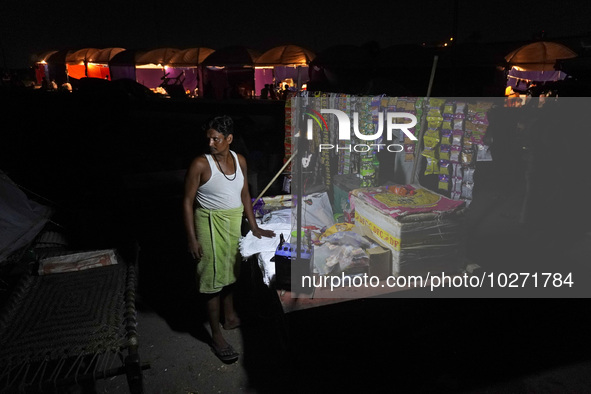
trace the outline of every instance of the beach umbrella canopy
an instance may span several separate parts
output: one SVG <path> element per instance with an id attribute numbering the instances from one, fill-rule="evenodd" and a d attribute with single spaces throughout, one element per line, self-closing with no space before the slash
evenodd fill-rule
<path id="1" fill-rule="evenodd" d="M 522 46 L 514 50 L 504 57 L 509 66 L 515 66 L 525 71 L 553 71 L 557 60 L 562 59 L 568 59 L 577 57 L 576 53 L 565 45 L 559 43 L 543 41 L 539 41 Z"/>
<path id="2" fill-rule="evenodd" d="M 70 52 L 66 55 L 66 64 L 71 65 L 77 65 L 84 64 L 90 61 L 90 59 L 100 50 L 96 48 L 85 48 L 76 51 Z"/>
<path id="3" fill-rule="evenodd" d="M 172 56 L 166 65 L 172 67 L 195 67 L 199 65 L 210 55 L 214 52 L 214 50 L 206 47 L 198 47 L 194 48 L 190 48 L 179 51 Z"/>
<path id="4" fill-rule="evenodd" d="M 88 61 L 93 63 L 108 64 L 111 59 L 116 55 L 121 52 L 125 51 L 125 48 L 112 47 L 108 48 L 101 49 L 97 52 L 93 54 L 89 57 Z"/>
<path id="5" fill-rule="evenodd" d="M 295 45 L 282 45 L 270 49 L 265 52 L 259 57 L 257 59 L 255 63 L 256 66 L 274 66 L 307 65 L 316 57 L 315 53 L 302 47 Z"/>
<path id="6" fill-rule="evenodd" d="M 137 53 L 135 59 L 135 65 L 158 65 L 163 66 L 167 64 L 170 60 L 179 50 L 175 48 L 164 47 L 147 51 L 142 53 Z"/>
<path id="7" fill-rule="evenodd" d="M 201 63 L 206 66 L 254 66 L 255 62 L 260 55 L 258 51 L 242 46 L 229 46 L 216 50 Z"/>

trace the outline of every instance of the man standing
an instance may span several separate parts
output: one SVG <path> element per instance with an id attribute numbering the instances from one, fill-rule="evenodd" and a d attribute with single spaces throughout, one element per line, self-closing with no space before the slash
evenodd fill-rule
<path id="1" fill-rule="evenodd" d="M 236 328 L 241 324 L 234 308 L 231 284 L 236 282 L 240 267 L 239 240 L 243 213 L 245 214 L 252 231 L 257 238 L 276 236 L 272 231 L 259 228 L 255 220 L 251 199 L 248 189 L 246 161 L 244 157 L 230 150 L 230 145 L 233 140 L 233 120 L 228 116 L 218 116 L 207 122 L 204 127 L 209 144 L 210 154 L 199 156 L 192 161 L 185 178 L 185 189 L 183 203 L 183 217 L 188 240 L 188 250 L 197 262 L 197 273 L 199 292 L 210 295 L 207 304 L 208 318 L 212 334 L 211 349 L 220 360 L 227 362 L 236 361 L 239 355 L 231 345 L 226 342 L 220 328 L 220 318 L 223 311 L 224 321 L 223 328 L 227 330 Z"/>

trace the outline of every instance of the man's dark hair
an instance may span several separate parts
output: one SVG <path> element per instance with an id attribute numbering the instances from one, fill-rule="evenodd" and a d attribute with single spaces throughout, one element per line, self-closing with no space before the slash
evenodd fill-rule
<path id="1" fill-rule="evenodd" d="M 227 137 L 231 134 L 233 134 L 233 129 L 234 123 L 231 117 L 226 115 L 222 115 L 220 116 L 216 116 L 206 121 L 203 127 L 204 131 L 211 129 L 215 130 Z"/>

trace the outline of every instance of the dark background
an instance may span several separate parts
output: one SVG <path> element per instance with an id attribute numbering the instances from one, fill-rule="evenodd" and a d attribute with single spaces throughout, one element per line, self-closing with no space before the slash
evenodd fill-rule
<path id="1" fill-rule="evenodd" d="M 81 249 L 111 247 L 136 236 L 143 248 L 140 287 L 146 300 L 163 309 L 174 310 L 175 295 L 183 292 L 191 277 L 179 256 L 184 252 L 179 203 L 182 192 L 182 172 L 202 147 L 196 127 L 213 113 L 225 112 L 235 116 L 252 170 L 270 177 L 277 165 L 276 154 L 283 137 L 283 103 L 198 102 L 135 100 L 125 97 L 76 94 L 64 95 L 28 92 L 3 96 L 0 166 L 17 183 L 50 200 L 58 209 L 54 220 L 74 230 L 73 245 Z M 454 32 L 454 8 L 457 3 L 457 41 L 507 41 L 532 39 L 544 29 L 549 38 L 587 34 L 590 3 L 523 1 L 518 2 L 416 1 L 403 3 L 247 2 L 117 2 L 87 3 L 70 1 L 59 2 L 4 1 L 0 15 L 0 42 L 3 68 L 27 68 L 31 54 L 56 49 L 116 46 L 138 48 L 244 45 L 263 50 L 280 43 L 295 43 L 317 51 L 332 45 L 375 42 L 381 47 L 402 43 L 438 42 L 449 38 Z M 266 354 L 268 358 L 289 356 L 296 368 L 285 376 L 294 381 L 308 381 L 311 389 L 384 390 L 452 392 L 513 379 L 559 366 L 589 361 L 588 325 L 584 318 L 589 303 L 583 299 L 548 300 L 508 300 L 364 300 L 287 315 L 292 354 Z M 571 239 L 549 244 L 547 234 L 563 233 L 565 216 L 544 216 L 544 202 L 537 206 L 536 237 L 528 238 L 528 229 L 516 235 L 524 166 L 513 177 L 511 188 L 498 183 L 489 185 L 489 194 L 482 197 L 473 233 L 483 235 L 472 253 L 491 265 L 499 264 L 510 271 L 525 262 L 532 272 L 540 256 L 551 267 L 564 261 L 574 264 Z M 555 171 L 550 179 L 540 175 L 538 187 L 574 187 L 561 183 L 561 171 Z M 145 180 L 141 174 L 172 173 L 170 177 Z M 581 224 L 585 220 L 572 205 L 569 212 Z M 281 378 L 282 369 L 276 365 L 277 384 L 291 385 Z M 583 143 L 578 160 L 587 155 Z M 494 237 L 485 231 L 495 228 Z M 573 144 L 566 148 L 575 155 Z M 534 245 L 536 254 L 527 254 Z M 441 297 L 455 295 L 442 292 Z"/>
<path id="2" fill-rule="evenodd" d="M 341 2 L 322 2 L 306 0 L 294 2 L 258 1 L 233 2 L 229 0 L 184 2 L 129 1 L 123 2 L 109 0 L 100 2 L 74 1 L 48 2 L 7 0 L 3 3 L 0 15 L 0 66 L 8 68 L 21 68 L 29 66 L 30 56 L 35 53 L 64 49 L 119 47 L 130 49 L 152 49 L 160 47 L 180 48 L 206 46 L 215 49 L 231 45 L 242 45 L 262 51 L 281 44 L 294 44 L 306 47 L 316 52 L 333 45 L 346 44 L 359 45 L 374 41 L 381 47 L 409 43 L 418 44 L 444 41 L 455 35 L 457 42 L 475 41 L 490 42 L 530 40 L 544 30 L 549 39 L 589 34 L 588 19 L 591 9 L 590 3 L 571 0 L 559 2 L 527 0 L 474 2 L 464 0 L 391 2 L 379 1 L 368 3 L 347 1 Z"/>

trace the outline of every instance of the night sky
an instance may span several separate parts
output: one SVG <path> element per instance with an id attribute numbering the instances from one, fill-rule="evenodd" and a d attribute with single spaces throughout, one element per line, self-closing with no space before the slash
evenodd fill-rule
<path id="1" fill-rule="evenodd" d="M 58 2 L 22 0 L 8 0 L 3 2 L 0 14 L 1 67 L 22 68 L 31 65 L 31 55 L 52 50 L 68 49 L 118 47 L 129 49 L 151 49 L 167 46 L 178 48 L 204 46 L 216 49 L 231 45 L 242 45 L 263 51 L 279 44 L 294 44 L 303 46 L 317 52 L 332 45 L 343 44 L 360 45 L 374 40 L 383 48 L 394 44 L 432 42 L 448 39 L 453 33 L 454 0 L 438 1 L 413 0 L 409 1 L 340 2 L 303 0 L 299 1 L 247 1 L 237 2 L 226 0 L 208 1 L 160 2 L 135 0 L 98 2 L 63 0 Z M 529 40 L 542 30 L 547 32 L 548 39 L 591 33 L 588 21 L 591 14 L 591 2 L 566 1 L 558 2 L 528 0 L 489 2 L 458 0 L 458 42 L 476 38 L 485 41 Z"/>

